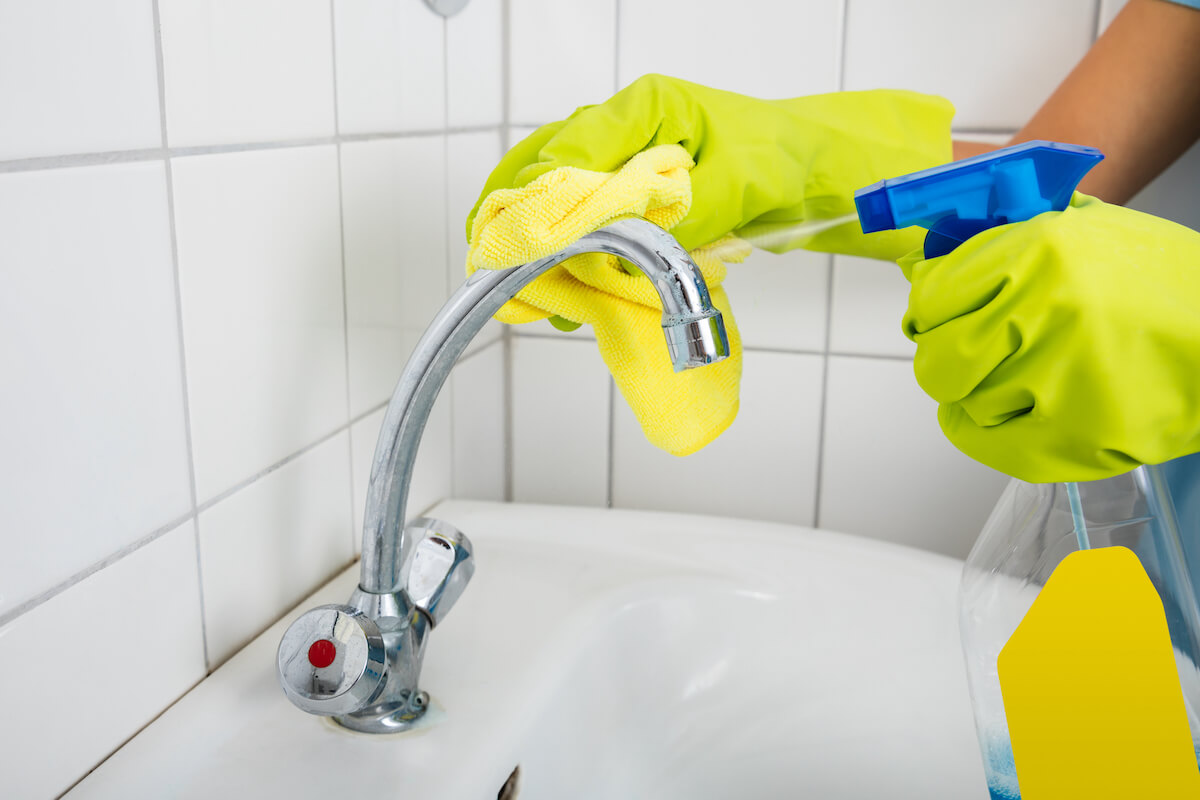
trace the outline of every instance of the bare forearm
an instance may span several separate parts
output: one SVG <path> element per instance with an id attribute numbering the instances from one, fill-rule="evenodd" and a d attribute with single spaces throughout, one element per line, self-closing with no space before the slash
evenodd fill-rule
<path id="1" fill-rule="evenodd" d="M 1131 0 L 1112 24 L 1031 120 L 1013 137 L 1013 143 L 1035 139 L 1045 139 L 1095 146 L 1106 154 L 1106 159 L 1087 175 L 1079 189 L 1109 202 L 1124 203 L 1182 154 L 1200 135 L 1200 11 L 1161 0 Z M 961 158 L 995 149 L 987 144 L 955 141 L 954 157 Z"/>

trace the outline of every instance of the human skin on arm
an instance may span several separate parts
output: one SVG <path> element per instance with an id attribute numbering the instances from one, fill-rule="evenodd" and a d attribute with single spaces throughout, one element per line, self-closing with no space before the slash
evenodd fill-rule
<path id="1" fill-rule="evenodd" d="M 1105 32 L 1028 123 L 1012 138 L 1010 145 L 1038 138 L 1097 147 L 1107 156 L 1079 185 L 1079 191 L 1122 205 L 1185 152 L 1200 136 L 1200 11 L 1164 0 L 1130 0 Z M 995 150 L 995 145 L 955 141 L 954 158 L 959 159 Z"/>

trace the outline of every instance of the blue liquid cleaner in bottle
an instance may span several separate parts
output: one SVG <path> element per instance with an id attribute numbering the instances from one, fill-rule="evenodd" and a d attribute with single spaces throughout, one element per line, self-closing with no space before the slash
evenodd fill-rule
<path id="1" fill-rule="evenodd" d="M 1185 555 L 1188 546 L 1200 547 L 1200 453 L 1157 466 L 1147 466 L 1110 479 L 1076 484 L 1029 484 L 1013 479 L 997 505 L 965 564 L 959 603 L 964 652 L 984 770 L 992 800 L 1021 800 L 1021 795 L 997 669 L 998 655 L 1030 608 L 1055 566 L 1070 553 L 1095 547 L 1125 546 L 1136 554 L 1162 600 L 1181 681 L 1195 751 L 1200 764 L 1200 622 L 1192 579 L 1200 567 L 1200 552 L 1190 570 Z M 1079 181 L 1103 156 L 1098 149 L 1036 140 L 869 186 L 854 195 L 864 233 L 920 225 L 928 230 L 923 249 L 926 259 L 946 255 L 973 235 L 998 225 L 1024 221 L 1044 212 L 1065 209 Z M 1181 518 L 1188 536 L 1180 536 Z"/>

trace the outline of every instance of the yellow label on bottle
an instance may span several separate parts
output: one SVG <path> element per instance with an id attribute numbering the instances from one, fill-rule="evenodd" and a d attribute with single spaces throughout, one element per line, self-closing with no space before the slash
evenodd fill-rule
<path id="1" fill-rule="evenodd" d="M 1200 796 L 1200 776 L 1162 602 L 1135 554 L 1122 546 L 1074 552 L 1059 564 L 999 656 L 999 676 L 1022 800 L 1150 800 L 1197 800 Z"/>

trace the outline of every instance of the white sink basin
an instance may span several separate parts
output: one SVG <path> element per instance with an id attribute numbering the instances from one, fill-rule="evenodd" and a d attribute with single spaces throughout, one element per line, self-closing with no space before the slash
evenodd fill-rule
<path id="1" fill-rule="evenodd" d="M 316 603 L 345 602 L 357 579 L 357 567 L 342 574 L 209 677 L 76 787 L 69 798 L 268 797 L 445 800 L 492 798 L 520 764 L 519 798 L 687 799 L 862 798 L 897 800 L 984 800 L 988 797 L 973 728 L 957 630 L 958 561 L 865 539 L 788 526 L 696 516 L 454 501 L 433 510 L 473 538 L 478 568 L 470 588 L 429 640 L 422 683 L 434 702 L 418 729 L 389 736 L 357 735 L 291 707 L 276 682 L 274 664 L 278 639 L 289 620 Z"/>

